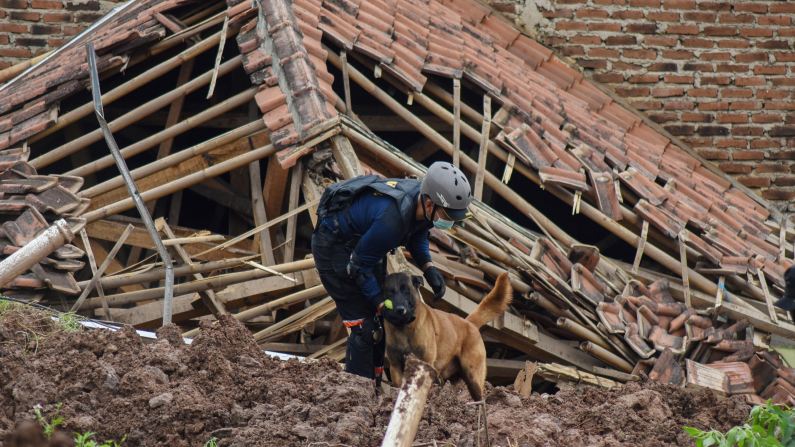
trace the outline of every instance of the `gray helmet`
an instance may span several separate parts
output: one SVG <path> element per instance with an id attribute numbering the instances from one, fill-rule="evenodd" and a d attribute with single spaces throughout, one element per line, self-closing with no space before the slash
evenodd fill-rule
<path id="1" fill-rule="evenodd" d="M 457 221 L 466 218 L 467 208 L 473 199 L 469 182 L 463 172 L 450 163 L 446 162 L 435 162 L 429 168 L 421 184 L 421 195 L 427 195 L 436 206 L 443 207 L 449 216 Z"/>

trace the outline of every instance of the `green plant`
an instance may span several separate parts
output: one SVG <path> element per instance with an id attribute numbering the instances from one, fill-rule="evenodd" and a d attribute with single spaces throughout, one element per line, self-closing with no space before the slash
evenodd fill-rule
<path id="1" fill-rule="evenodd" d="M 82 328 L 79 317 L 73 312 L 69 312 L 58 315 L 58 325 L 66 332 L 75 332 L 81 330 Z"/>
<path id="2" fill-rule="evenodd" d="M 218 447 L 218 439 L 214 437 L 211 438 L 211 439 L 207 441 L 204 445 L 204 447 Z"/>
<path id="3" fill-rule="evenodd" d="M 42 427 L 46 438 L 51 438 L 56 428 L 62 425 L 65 420 L 59 415 L 62 404 L 58 403 L 56 406 L 56 411 L 54 416 L 49 420 L 43 416 L 41 405 L 35 405 L 33 409 L 37 421 Z"/>
<path id="4" fill-rule="evenodd" d="M 101 443 L 99 443 L 94 439 L 95 433 L 90 431 L 83 433 L 74 433 L 74 437 L 75 447 L 120 447 L 125 440 L 126 436 L 119 441 L 111 440 L 107 440 Z"/>
<path id="5" fill-rule="evenodd" d="M 716 430 L 703 431 L 693 427 L 684 427 L 685 432 L 695 440 L 697 447 L 795 447 L 795 412 L 789 408 L 773 404 L 769 401 L 765 404 L 753 408 L 745 424 L 732 428 L 724 434 Z"/>
<path id="6" fill-rule="evenodd" d="M 7 312 L 13 310 L 17 307 L 20 305 L 16 303 L 15 302 L 3 299 L 2 300 L 2 295 L 0 295 L 0 316 L 1 316 Z"/>

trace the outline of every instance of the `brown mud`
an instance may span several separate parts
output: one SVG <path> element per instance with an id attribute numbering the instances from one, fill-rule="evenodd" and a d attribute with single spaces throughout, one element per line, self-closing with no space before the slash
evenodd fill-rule
<path id="1" fill-rule="evenodd" d="M 41 405 L 43 414 L 53 417 L 59 404 L 65 433 L 93 431 L 98 440 L 126 438 L 125 446 L 202 446 L 214 436 L 221 446 L 379 446 L 398 390 L 391 389 L 377 397 L 370 382 L 344 372 L 332 361 L 303 362 L 273 360 L 262 353 L 245 327 L 232 318 L 205 328 L 190 346 L 181 343 L 177 327 L 160 330 L 157 342 L 145 344 L 130 327 L 118 332 L 98 331 L 61 332 L 44 314 L 26 311 L 6 312 L 0 319 L 0 445 L 20 447 L 30 445 L 70 445 L 54 439 L 48 444 L 30 443 L 24 440 L 38 436 L 30 431 L 34 405 Z M 549 395 L 534 394 L 524 400 L 509 389 L 487 387 L 488 430 L 493 446 L 646 446 L 693 445 L 681 429 L 684 425 L 725 430 L 744 421 L 750 408 L 740 400 L 718 398 L 707 392 L 686 390 L 652 384 L 633 384 L 610 390 L 583 386 Z M 415 443 L 438 441 L 439 445 L 476 446 L 477 407 L 467 404 L 470 396 L 461 384 L 432 388 Z"/>

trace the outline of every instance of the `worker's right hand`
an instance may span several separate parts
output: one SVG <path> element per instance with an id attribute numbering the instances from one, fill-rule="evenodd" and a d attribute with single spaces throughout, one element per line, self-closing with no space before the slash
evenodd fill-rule
<path id="1" fill-rule="evenodd" d="M 443 297 L 446 291 L 446 284 L 443 276 L 441 272 L 434 266 L 429 266 L 424 272 L 424 276 L 428 283 L 431 287 L 434 293 L 433 298 L 435 300 Z"/>

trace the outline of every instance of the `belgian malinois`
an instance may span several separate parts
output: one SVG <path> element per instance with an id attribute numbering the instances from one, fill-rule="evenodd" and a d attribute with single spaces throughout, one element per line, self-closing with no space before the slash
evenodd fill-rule
<path id="1" fill-rule="evenodd" d="M 385 300 L 389 300 L 382 312 L 385 320 L 386 354 L 393 382 L 399 386 L 402 380 L 406 356 L 411 353 L 434 367 L 442 380 L 460 377 L 465 383 L 474 401 L 482 401 L 486 372 L 486 352 L 479 328 L 504 313 L 511 301 L 513 290 L 506 272 L 499 276 L 494 287 L 471 314 L 465 319 L 453 314 L 432 308 L 423 302 L 419 290 L 424 278 L 403 273 L 395 273 L 387 276 L 383 287 Z"/>

